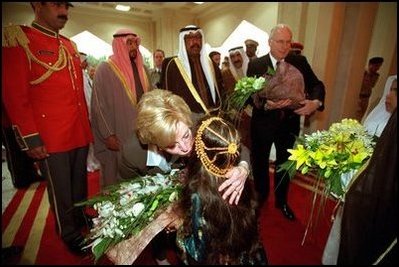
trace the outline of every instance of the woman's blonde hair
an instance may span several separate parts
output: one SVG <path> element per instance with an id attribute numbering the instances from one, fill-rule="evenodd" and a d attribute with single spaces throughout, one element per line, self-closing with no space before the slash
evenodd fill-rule
<path id="1" fill-rule="evenodd" d="M 189 107 L 181 97 L 169 91 L 162 89 L 155 89 L 143 94 L 138 104 L 138 110 L 136 128 L 137 135 L 141 143 L 146 144 L 154 144 L 161 148 L 165 148 L 175 142 L 176 136 L 177 126 L 179 122 L 185 123 L 188 127 L 192 127 L 193 124 L 191 116 L 192 113 Z"/>

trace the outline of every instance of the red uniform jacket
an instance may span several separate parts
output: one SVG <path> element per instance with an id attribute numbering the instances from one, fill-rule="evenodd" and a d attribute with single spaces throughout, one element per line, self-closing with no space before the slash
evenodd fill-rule
<path id="1" fill-rule="evenodd" d="M 27 150 L 44 144 L 49 153 L 68 151 L 72 149 L 88 145 L 93 139 L 90 127 L 87 108 L 84 95 L 82 71 L 80 65 L 80 59 L 78 53 L 70 40 L 64 37 L 45 30 L 31 27 L 20 26 L 29 41 L 28 45 L 31 55 L 25 51 L 21 45 L 2 47 L 2 95 L 5 106 L 12 123 L 22 150 Z M 49 69 L 41 65 L 55 66 L 60 56 L 59 49 L 61 42 L 69 52 L 65 53 L 67 59 L 66 66 L 60 70 L 52 72 L 48 78 L 33 86 L 30 82 L 42 76 Z"/>

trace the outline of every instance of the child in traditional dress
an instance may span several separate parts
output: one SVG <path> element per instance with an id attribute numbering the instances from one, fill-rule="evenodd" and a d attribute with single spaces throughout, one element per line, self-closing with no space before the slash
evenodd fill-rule
<path id="1" fill-rule="evenodd" d="M 186 264 L 235 265 L 267 265 L 267 258 L 263 246 L 259 239 L 257 221 L 255 213 L 256 203 L 253 188 L 249 185 L 244 186 L 238 205 L 231 205 L 222 198 L 218 188 L 225 178 L 225 174 L 240 160 L 240 135 L 236 128 L 230 123 L 219 117 L 212 117 L 201 120 L 195 138 L 195 151 L 190 158 L 188 165 L 187 182 L 183 191 L 181 202 L 182 223 L 177 232 L 177 243 L 182 253 L 182 259 Z"/>

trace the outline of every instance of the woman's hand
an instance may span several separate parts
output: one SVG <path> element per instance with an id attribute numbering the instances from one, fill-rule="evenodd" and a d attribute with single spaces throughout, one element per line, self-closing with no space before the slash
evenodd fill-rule
<path id="1" fill-rule="evenodd" d="M 183 219 L 181 218 L 177 218 L 174 220 L 169 224 L 165 227 L 166 234 L 167 233 L 171 233 L 177 231 L 181 226 L 182 224 L 183 226 Z"/>
<path id="2" fill-rule="evenodd" d="M 225 191 L 221 197 L 226 200 L 229 196 L 229 205 L 234 203 L 237 205 L 239 201 L 242 192 L 244 188 L 245 183 L 249 173 L 248 163 L 244 161 L 241 161 L 238 166 L 234 167 L 227 172 L 225 176 L 227 179 L 218 188 L 219 192 Z"/>

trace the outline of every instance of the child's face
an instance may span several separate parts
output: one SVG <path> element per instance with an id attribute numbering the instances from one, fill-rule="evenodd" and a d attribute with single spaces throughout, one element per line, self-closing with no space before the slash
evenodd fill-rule
<path id="1" fill-rule="evenodd" d="M 174 143 L 164 149 L 167 153 L 174 155 L 183 156 L 189 156 L 192 150 L 194 141 L 191 129 L 184 123 L 183 122 L 179 122 L 177 126 L 177 128 L 176 139 Z"/>

